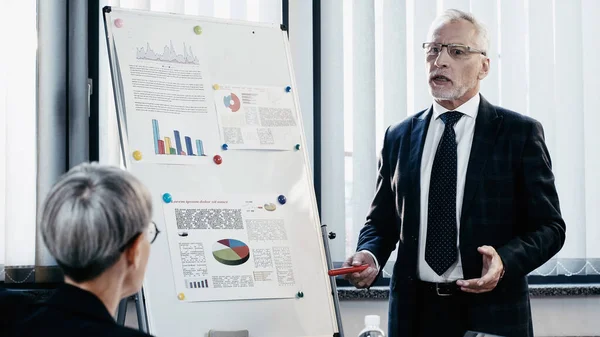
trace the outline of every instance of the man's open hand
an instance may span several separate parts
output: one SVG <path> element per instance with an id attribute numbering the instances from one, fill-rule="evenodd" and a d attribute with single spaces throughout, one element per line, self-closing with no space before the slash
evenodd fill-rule
<path id="1" fill-rule="evenodd" d="M 482 277 L 480 278 L 465 280 L 458 280 L 456 285 L 460 286 L 462 291 L 470 293 L 482 293 L 492 291 L 497 285 L 504 271 L 503 262 L 495 249 L 490 246 L 482 246 L 478 248 L 478 252 L 482 254 L 483 262 Z"/>

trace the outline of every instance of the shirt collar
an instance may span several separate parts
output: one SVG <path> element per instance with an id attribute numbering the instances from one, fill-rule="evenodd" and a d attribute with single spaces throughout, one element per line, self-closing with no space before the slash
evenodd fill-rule
<path id="1" fill-rule="evenodd" d="M 480 97 L 479 92 L 470 99 L 452 111 L 458 111 L 472 118 L 476 117 L 478 112 L 480 101 Z M 446 112 L 451 110 L 446 109 L 435 101 L 433 103 L 433 119 L 437 119 L 442 114 Z"/>

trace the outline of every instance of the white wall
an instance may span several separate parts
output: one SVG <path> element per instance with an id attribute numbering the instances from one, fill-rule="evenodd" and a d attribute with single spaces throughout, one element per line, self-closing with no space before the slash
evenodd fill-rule
<path id="1" fill-rule="evenodd" d="M 600 297 L 557 297 L 533 298 L 531 302 L 535 336 L 600 336 Z M 387 328 L 387 318 L 388 302 L 384 300 L 359 300 L 355 301 L 340 301 L 340 308 L 345 337 L 357 337 L 359 332 L 363 327 L 364 316 L 370 314 L 380 315 L 384 332 Z"/>

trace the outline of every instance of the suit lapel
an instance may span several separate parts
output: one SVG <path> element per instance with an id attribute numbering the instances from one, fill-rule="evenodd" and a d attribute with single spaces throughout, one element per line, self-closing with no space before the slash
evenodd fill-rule
<path id="1" fill-rule="evenodd" d="M 498 116 L 494 107 L 481 96 L 481 99 L 475 126 L 474 135 L 467 169 L 462 210 L 461 215 L 461 224 L 472 203 L 479 185 L 482 180 L 485 165 L 492 152 L 502 120 L 502 116 Z"/>
<path id="2" fill-rule="evenodd" d="M 420 215 L 420 209 L 418 205 L 420 205 L 420 184 L 421 162 L 425 140 L 432 114 L 432 108 L 431 108 L 412 118 L 412 126 L 410 144 L 409 163 L 410 181 L 407 196 L 408 200 L 413 201 L 416 207 L 412 208 L 414 212 L 413 217 L 414 221 L 408 221 L 404 223 L 411 227 L 410 231 L 418 236 L 418 230 Z"/>

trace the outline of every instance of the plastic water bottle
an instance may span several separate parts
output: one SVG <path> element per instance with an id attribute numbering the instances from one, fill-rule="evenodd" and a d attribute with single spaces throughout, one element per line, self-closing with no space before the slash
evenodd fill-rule
<path id="1" fill-rule="evenodd" d="M 386 337 L 383 331 L 380 327 L 380 316 L 376 315 L 367 315 L 364 320 L 365 324 L 365 328 L 360 332 L 358 337 Z"/>

